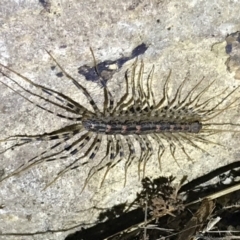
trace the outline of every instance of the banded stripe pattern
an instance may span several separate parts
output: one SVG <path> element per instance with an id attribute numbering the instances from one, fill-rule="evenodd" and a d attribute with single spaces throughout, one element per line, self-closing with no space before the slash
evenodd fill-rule
<path id="1" fill-rule="evenodd" d="M 168 150 L 177 164 L 176 148 L 179 148 L 188 160 L 193 160 L 185 149 L 186 144 L 205 152 L 197 143 L 215 144 L 203 136 L 224 132 L 220 129 L 210 129 L 214 124 L 208 122 L 218 116 L 227 109 L 235 106 L 240 97 L 229 102 L 230 96 L 237 91 L 239 87 L 229 91 L 227 88 L 207 99 L 203 97 L 213 84 L 214 80 L 198 91 L 198 87 L 205 81 L 203 77 L 188 93 L 184 98 L 182 92 L 188 81 L 187 77 L 181 82 L 173 96 L 169 97 L 168 86 L 171 76 L 171 69 L 166 79 L 162 91 L 162 98 L 157 101 L 153 89 L 154 65 L 149 73 L 144 73 L 144 62 L 136 60 L 130 68 L 124 73 L 125 85 L 125 92 L 117 103 L 106 85 L 102 88 L 104 97 L 103 110 L 101 110 L 85 87 L 64 70 L 51 53 L 47 52 L 68 80 L 86 97 L 92 108 L 88 109 L 68 96 L 55 90 L 36 83 L 7 66 L 0 63 L 1 82 L 9 88 L 15 91 L 10 85 L 4 82 L 4 78 L 11 82 L 30 95 L 56 108 L 54 111 L 18 92 L 25 100 L 49 113 L 68 120 L 70 125 L 51 132 L 35 135 L 20 135 L 11 136 L 1 140 L 0 143 L 16 141 L 13 145 L 3 150 L 1 154 L 34 141 L 54 141 L 52 145 L 36 156 L 28 160 L 13 171 L 1 177 L 1 181 L 16 175 L 36 165 L 49 161 L 55 161 L 68 158 L 73 155 L 74 160 L 64 167 L 46 187 L 53 183 L 64 174 L 73 169 L 82 168 L 87 164 L 97 158 L 96 164 L 90 170 L 83 185 L 83 190 L 94 174 L 101 170 L 106 169 L 100 185 L 102 185 L 109 171 L 121 161 L 125 160 L 125 184 L 127 176 L 127 171 L 132 162 L 137 159 L 138 164 L 137 168 L 139 177 L 144 175 L 147 162 L 154 154 L 152 142 L 158 143 L 157 154 L 158 163 L 161 170 L 161 163 L 164 152 Z M 26 88 L 11 75 L 15 75 L 41 93 Z M 104 154 L 100 156 L 98 152 L 102 145 L 106 146 Z M 140 148 L 140 153 L 136 152 L 134 145 L 136 141 Z M 215 123 L 218 128 L 222 124 Z"/>

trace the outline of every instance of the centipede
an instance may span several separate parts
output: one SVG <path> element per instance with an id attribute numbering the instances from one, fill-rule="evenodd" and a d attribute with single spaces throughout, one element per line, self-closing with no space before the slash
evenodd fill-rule
<path id="1" fill-rule="evenodd" d="M 183 95 L 184 87 L 188 81 L 186 77 L 179 85 L 172 97 L 168 90 L 172 72 L 171 68 L 164 81 L 161 98 L 157 99 L 153 90 L 153 79 L 156 74 L 154 64 L 146 74 L 144 60 L 135 59 L 132 64 L 122 75 L 125 91 L 117 102 L 106 84 L 101 87 L 104 100 L 102 110 L 98 105 L 89 92 L 82 84 L 68 73 L 48 50 L 47 53 L 64 75 L 87 100 L 92 109 L 87 108 L 63 93 L 37 83 L 25 76 L 5 65 L 0 62 L 1 83 L 15 92 L 32 104 L 48 113 L 68 120 L 69 124 L 59 129 L 42 134 L 30 135 L 18 134 L 0 140 L 0 144 L 15 142 L 10 147 L 6 147 L 0 154 L 18 148 L 35 141 L 46 142 L 54 142 L 48 148 L 20 165 L 14 170 L 1 176 L 0 182 L 20 174 L 41 163 L 52 161 L 74 159 L 61 169 L 51 182 L 47 183 L 46 187 L 52 185 L 55 181 L 68 172 L 78 168 L 82 168 L 96 160 L 96 164 L 91 167 L 83 184 L 83 190 L 95 174 L 100 171 L 105 171 L 100 183 L 101 187 L 109 171 L 124 160 L 124 185 L 126 184 L 127 172 L 130 165 L 137 159 L 137 174 L 145 177 L 145 169 L 149 160 L 155 155 L 160 169 L 164 154 L 167 150 L 178 165 L 176 152 L 178 148 L 188 160 L 194 161 L 186 149 L 186 144 L 205 153 L 200 144 L 217 144 L 206 138 L 214 134 L 221 133 L 226 130 L 211 128 L 215 125 L 219 128 L 222 123 L 208 123 L 213 119 L 222 114 L 225 110 L 238 106 L 239 96 L 230 101 L 230 97 L 239 89 L 239 85 L 231 90 L 225 88 L 212 97 L 203 98 L 216 80 L 204 84 L 204 76 L 189 90 L 188 94 Z M 26 97 L 4 81 L 5 78 L 23 91 L 60 110 L 53 111 L 41 104 Z M 153 151 L 152 141 L 157 144 L 157 151 Z M 136 152 L 135 143 L 139 144 L 139 153 Z M 104 153 L 100 155 L 99 150 L 104 145 Z M 31 91 L 23 85 L 28 84 L 32 86 Z M 102 78 L 96 67 L 95 72 Z M 18 77 L 21 81 L 15 80 L 14 76 Z M 200 85 L 203 86 L 199 92 Z M 223 123 L 227 125 L 231 123 Z"/>

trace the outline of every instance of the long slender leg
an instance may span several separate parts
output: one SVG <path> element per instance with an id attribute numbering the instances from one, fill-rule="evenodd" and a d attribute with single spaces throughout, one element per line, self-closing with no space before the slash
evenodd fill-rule
<path id="1" fill-rule="evenodd" d="M 129 153 L 127 160 L 125 164 L 125 174 L 124 187 L 126 184 L 127 177 L 127 173 L 128 167 L 129 167 L 136 156 L 136 153 L 131 139 L 127 134 L 125 137 L 128 147 Z"/>
<path id="2" fill-rule="evenodd" d="M 214 96 L 199 104 L 198 105 L 198 101 L 194 107 L 194 110 L 193 108 L 192 113 L 196 113 L 200 115 L 203 113 L 203 114 L 209 109 L 205 109 L 214 99 L 218 99 L 225 93 L 228 88 L 226 88 L 223 90 L 218 94 Z"/>
<path id="3" fill-rule="evenodd" d="M 177 142 L 180 147 L 182 151 L 185 155 L 189 161 L 193 162 L 193 160 L 190 156 L 186 151 L 183 145 L 179 139 L 179 134 L 178 133 L 174 134 L 176 133 L 172 133 L 172 136 L 175 142 Z"/>
<path id="4" fill-rule="evenodd" d="M 106 88 L 104 88 L 104 99 L 103 108 L 104 116 L 107 116 L 108 106 L 108 102 L 109 102 L 108 98 L 108 94 L 106 90 Z"/>
<path id="5" fill-rule="evenodd" d="M 133 65 L 130 75 L 131 85 L 131 98 L 127 103 L 123 104 L 122 103 L 122 107 L 124 104 L 126 108 L 128 109 L 123 112 L 124 115 L 128 115 L 130 117 L 134 117 L 141 111 L 142 107 L 142 100 L 141 100 L 139 95 L 141 90 L 140 87 L 139 81 L 140 81 L 142 74 L 142 67 L 141 65 L 139 71 L 137 71 L 137 60 L 136 60 Z M 136 75 L 138 75 L 137 80 L 136 82 Z"/>
<path id="6" fill-rule="evenodd" d="M 74 121 L 81 121 L 82 118 L 80 117 L 71 117 L 58 113 L 56 113 L 32 101 L 23 95 L 13 89 L 13 88 L 1 81 L 0 82 L 10 89 L 15 92 L 23 98 L 29 102 L 37 107 L 38 107 L 50 113 L 59 117 Z M 65 107 L 48 100 L 49 99 L 44 98 L 40 96 L 38 97 L 41 99 L 42 99 L 47 102 L 51 103 L 56 106 L 58 106 L 63 109 L 65 108 Z M 33 95 L 38 96 L 38 95 L 31 92 L 24 88 L 19 85 L 21 88 Z M 76 112 L 72 111 L 69 109 L 64 109 L 67 111 L 72 113 L 77 114 Z M 92 113 L 90 111 L 86 110 L 87 113 L 91 115 Z M 84 107 L 82 110 L 82 113 L 84 113 Z M 13 81 L 15 82 L 14 79 Z M 16 84 L 18 84 L 17 82 Z"/>
<path id="7" fill-rule="evenodd" d="M 53 96 L 56 100 L 61 102 L 61 104 L 54 102 L 47 98 L 45 98 L 40 95 L 33 92 L 31 92 L 22 86 L 16 81 L 6 74 L 4 72 L 0 71 L 2 75 L 9 79 L 26 92 L 43 100 L 52 104 L 69 112 L 77 114 L 81 114 L 89 111 L 81 105 L 70 98 L 63 94 L 43 86 L 35 83 L 28 78 L 0 63 L 0 67 L 1 66 L 12 72 L 18 76 L 23 80 L 33 86 L 42 91 L 43 94 L 47 94 L 49 98 L 49 96 Z M 6 84 L 2 82 L 5 85 L 10 88 L 14 91 L 18 93 L 17 91 L 16 91 Z"/>
<path id="8" fill-rule="evenodd" d="M 108 89 L 107 87 L 108 86 L 104 87 L 104 116 L 106 117 L 110 115 L 111 114 L 112 116 L 113 111 L 114 99 L 112 95 Z"/>
<path id="9" fill-rule="evenodd" d="M 189 136 L 185 136 L 185 134 L 183 133 L 178 133 L 182 138 L 182 139 L 186 140 L 184 141 L 189 143 L 187 144 L 189 144 L 195 148 L 201 150 L 201 151 L 210 155 L 212 155 L 204 149 L 200 147 L 188 138 L 191 138 Z"/>
<path id="10" fill-rule="evenodd" d="M 15 144 L 1 152 L 0 153 L 3 153 L 10 149 L 27 144 L 27 143 L 35 141 L 44 141 L 55 140 L 65 138 L 69 138 L 74 136 L 82 131 L 82 125 L 80 124 L 73 124 L 68 126 L 67 126 L 52 132 L 42 134 L 32 135 L 16 135 L 8 137 L 4 139 L 0 140 L 0 144 L 1 142 L 16 141 L 20 141 L 20 143 L 19 142 Z M 24 142 L 21 143 L 21 140 L 22 141 Z"/>
<path id="11" fill-rule="evenodd" d="M 126 70 L 125 75 L 124 77 L 126 86 L 125 91 L 125 93 L 117 103 L 115 107 L 112 112 L 114 115 L 116 111 L 120 109 L 121 110 L 123 109 L 122 104 L 125 102 L 129 95 L 129 83 L 127 74 L 128 74 Z"/>
<path id="12" fill-rule="evenodd" d="M 154 67 L 154 65 L 152 68 L 146 79 L 147 83 L 147 94 L 144 90 L 143 82 L 144 78 L 143 76 L 144 74 L 144 64 L 142 60 L 140 66 L 138 73 L 137 84 L 137 86 L 139 99 L 138 100 L 138 109 L 136 109 L 141 116 L 143 111 L 149 114 L 151 112 L 151 108 L 155 103 L 155 99 L 152 98 L 153 94 L 151 87 L 153 77 Z"/>
<path id="13" fill-rule="evenodd" d="M 158 162 L 160 171 L 162 171 L 161 163 L 162 155 L 163 155 L 165 151 L 165 147 L 161 140 L 160 136 L 156 134 L 151 134 L 151 137 L 157 142 L 159 147 L 158 148 Z"/>
<path id="14" fill-rule="evenodd" d="M 198 87 L 202 82 L 204 79 L 203 77 L 197 84 L 193 86 L 193 87 L 188 93 L 186 97 L 178 103 L 177 108 L 176 110 L 184 108 L 188 104 L 190 103 L 188 102 L 191 102 L 192 97 L 194 93 Z M 199 93 L 197 95 L 194 99 L 193 102 L 196 98 L 197 99 L 207 91 L 214 82 L 216 80 L 214 80 Z"/>
<path id="15" fill-rule="evenodd" d="M 107 165 L 107 168 L 102 179 L 101 184 L 100 182 L 100 186 L 101 188 L 103 184 L 110 169 L 114 167 L 119 161 L 117 161 L 117 162 L 113 164 L 114 159 L 115 159 L 118 154 L 118 153 L 113 142 L 113 139 L 111 135 L 109 137 L 110 144 L 109 153 L 109 163 L 105 164 Z"/>
<path id="16" fill-rule="evenodd" d="M 148 82 L 150 82 L 149 84 L 149 90 L 150 94 L 149 99 L 153 100 L 152 101 L 153 109 L 156 105 L 155 98 L 153 91 L 153 83 L 154 69 L 155 68 L 153 64 L 153 66 L 152 69 L 149 75 Z M 150 78 L 150 81 L 149 80 Z"/>
<path id="17" fill-rule="evenodd" d="M 123 158 L 124 156 L 124 148 L 121 139 L 119 135 L 114 136 L 116 140 L 116 150 L 113 145 L 113 140 L 111 135 L 108 135 L 107 138 L 107 147 L 106 152 L 104 156 L 100 161 L 98 164 L 91 168 L 85 181 L 83 186 L 82 191 L 84 190 L 87 184 L 92 177 L 96 172 L 100 171 L 105 168 L 106 168 L 104 175 L 100 184 L 100 186 L 101 188 L 103 184 L 109 170 L 119 163 Z M 120 157 L 117 162 L 113 162 L 118 155 L 118 153 Z M 108 158 L 107 163 L 102 166 L 103 161 L 106 159 L 107 158 Z"/>
<path id="18" fill-rule="evenodd" d="M 73 135 L 69 137 L 68 136 L 64 138 L 63 139 L 47 149 L 38 155 L 32 158 L 27 161 L 27 164 L 23 164 L 21 165 L 11 173 L 5 177 L 1 179 L 1 181 L 18 174 L 34 166 L 43 162 L 56 160 L 60 159 L 64 159 L 68 158 L 70 153 L 71 155 L 77 154 L 78 150 L 79 150 L 85 146 L 85 142 L 88 142 L 92 133 L 87 133 L 83 134 L 80 138 L 76 140 L 68 146 L 62 147 L 62 150 L 53 153 L 46 156 L 43 156 L 47 153 L 55 148 L 67 143 L 67 142 L 74 134 L 73 132 Z M 76 144 L 81 143 L 78 147 L 73 150 L 71 150 Z M 65 152 L 69 152 L 69 153 L 68 155 L 62 156 L 60 155 Z"/>
<path id="19" fill-rule="evenodd" d="M 133 106 L 136 106 L 137 104 L 137 97 L 135 83 L 136 85 L 135 81 L 135 77 L 136 73 L 137 62 L 135 61 L 132 68 L 131 75 L 131 83 L 132 87 L 131 91 L 132 89 L 133 103 L 134 103 Z"/>
<path id="20" fill-rule="evenodd" d="M 209 84 L 201 91 L 193 98 L 193 95 L 194 91 L 191 92 L 187 97 L 187 99 L 189 99 L 188 103 L 184 106 L 190 107 L 192 104 L 193 106 L 197 105 L 197 104 L 205 93 L 206 93 L 213 84 L 216 81 L 214 80 Z M 201 83 L 205 78 L 203 77 L 199 83 Z"/>
<path id="21" fill-rule="evenodd" d="M 61 70 L 65 75 L 68 79 L 70 79 L 75 86 L 86 96 L 89 102 L 93 108 L 97 116 L 100 117 L 104 115 L 100 112 L 100 111 L 95 102 L 92 98 L 88 92 L 85 87 L 84 87 L 80 84 L 71 76 L 66 72 L 63 68 L 56 60 L 51 54 L 50 52 L 46 50 L 49 55 Z"/>
<path id="22" fill-rule="evenodd" d="M 92 167 L 88 173 L 88 175 L 84 182 L 83 188 L 82 188 L 81 192 L 83 191 L 90 180 L 94 175 L 97 172 L 104 168 L 106 165 L 103 167 L 101 167 L 102 162 L 108 157 L 109 157 L 110 148 L 111 142 L 112 140 L 110 136 L 108 134 L 107 138 L 107 142 L 106 151 L 104 157 L 100 160 L 98 164 Z"/>
<path id="23" fill-rule="evenodd" d="M 208 117 L 207 119 L 202 119 L 202 121 L 208 121 L 214 118 L 220 114 L 227 109 L 231 107 L 234 103 L 240 99 L 240 97 L 237 98 L 225 107 L 222 109 L 215 110 L 221 105 L 221 104 L 225 102 L 227 98 L 233 94 L 236 90 L 240 88 L 240 86 L 237 87 L 237 88 L 232 91 L 217 104 L 212 108 L 206 111 L 206 112 L 205 116 L 209 116 Z"/>
<path id="24" fill-rule="evenodd" d="M 138 135 L 136 135 L 134 136 L 138 143 L 139 143 L 140 147 L 141 150 L 139 159 L 138 160 L 138 176 L 140 180 L 141 164 L 143 161 L 144 160 L 145 160 L 148 155 L 148 149 L 146 149 L 146 145 L 142 138 Z"/>
<path id="25" fill-rule="evenodd" d="M 122 161 L 125 155 L 124 150 L 123 144 L 120 136 L 119 135 L 115 135 L 117 136 L 114 136 L 116 140 L 116 148 L 113 153 L 112 149 L 110 152 L 110 162 L 108 163 L 103 167 L 101 169 L 107 166 L 107 168 L 105 172 L 104 176 L 100 185 L 100 187 L 102 186 L 107 174 L 108 174 L 109 170 L 113 168 L 115 166 L 121 161 Z M 115 162 L 114 163 L 112 162 L 118 155 L 118 153 L 120 158 Z M 99 168 L 98 172 L 100 170 Z"/>
<path id="26" fill-rule="evenodd" d="M 90 50 L 94 61 L 95 71 L 97 74 L 100 80 L 101 87 L 102 85 L 104 89 L 105 100 L 106 98 L 107 100 L 107 104 L 104 110 L 106 116 L 107 112 L 109 113 L 112 112 L 114 103 L 114 99 L 105 82 L 103 78 L 99 72 L 97 66 L 97 64 L 95 56 L 92 48 L 90 46 Z M 109 100 L 108 102 L 108 98 L 109 96 Z"/>
<path id="27" fill-rule="evenodd" d="M 77 168 L 81 165 L 76 165 L 81 159 L 87 156 L 91 153 L 92 153 L 92 150 L 96 152 L 97 154 L 99 147 L 99 146 L 101 142 L 101 138 L 99 134 L 96 134 L 91 144 L 81 157 L 80 157 L 76 159 L 71 163 L 64 168 L 64 169 L 59 172 L 58 173 L 56 177 L 50 182 L 46 185 L 44 189 L 45 189 L 51 185 L 64 174 L 70 170 L 72 170 Z M 89 139 L 87 139 L 85 143 L 83 143 L 84 147 L 89 141 Z M 96 148 L 97 146 L 97 150 Z"/>
<path id="28" fill-rule="evenodd" d="M 166 102 L 167 106 L 169 104 L 168 89 L 168 85 L 171 75 L 172 71 L 170 70 L 166 80 L 164 84 L 163 91 L 163 96 L 162 98 L 156 106 L 155 104 L 154 111 L 155 111 L 162 107 L 165 102 Z"/>
<path id="29" fill-rule="evenodd" d="M 201 129 L 201 133 L 206 134 L 206 136 L 211 136 L 217 134 L 226 132 L 239 133 L 240 131 L 240 130 L 234 130 L 230 129 L 232 130 L 226 129 L 217 129 L 211 128 L 207 128 L 205 129 Z M 224 123 L 208 123 L 210 124 L 206 124 L 202 125 L 205 127 L 214 126 L 227 126 L 240 127 L 240 124 Z"/>
<path id="30" fill-rule="evenodd" d="M 169 109 L 173 108 L 176 109 L 178 105 L 179 107 L 181 100 L 182 89 L 184 85 L 185 85 L 187 80 L 189 79 L 188 76 L 189 75 L 187 75 L 179 86 L 175 94 L 173 99 L 172 100 L 169 104 L 168 107 Z"/>
<path id="31" fill-rule="evenodd" d="M 125 104 L 122 100 L 120 106 L 119 104 L 119 109 L 127 108 L 127 110 L 125 113 L 132 116 L 132 115 L 137 113 L 141 113 L 141 112 L 146 100 L 145 101 L 143 86 L 143 77 L 144 65 L 142 61 L 140 65 L 138 70 L 137 67 L 137 62 L 138 60 L 136 59 L 131 68 L 131 72 L 128 77 L 128 74 L 129 70 L 127 71 L 125 76 L 128 83 L 130 78 L 130 84 L 129 84 L 131 91 L 131 98 Z M 125 101 L 129 93 L 128 90 L 124 96 Z"/>
<path id="32" fill-rule="evenodd" d="M 137 93 L 138 94 L 134 94 L 137 96 L 137 101 L 136 106 L 137 104 L 138 108 L 136 108 L 136 112 L 142 112 L 143 109 L 145 104 L 146 104 L 146 100 L 143 87 L 143 78 L 144 68 L 144 64 L 142 60 L 139 67 L 139 68 L 137 72 L 137 80 L 136 84 L 137 88 L 136 87 Z M 136 76 L 135 74 L 133 81 L 135 81 Z"/>
<path id="33" fill-rule="evenodd" d="M 174 160 L 180 169 L 180 166 L 175 155 L 176 149 L 176 147 L 173 140 L 172 139 L 172 134 L 170 133 L 163 133 L 162 136 L 164 136 L 166 141 L 169 143 L 170 152 Z"/>
<path id="34" fill-rule="evenodd" d="M 154 64 L 152 68 L 152 70 L 151 68 L 149 75 L 148 73 L 147 82 L 147 94 L 143 91 L 148 108 L 147 106 L 147 112 L 150 112 L 151 108 L 154 108 L 155 106 L 156 105 L 154 96 L 152 88 L 152 84 L 154 73 Z M 142 82 L 142 86 L 143 85 L 143 81 L 140 82 Z M 143 86 L 142 87 L 143 90 Z"/>
<path id="35" fill-rule="evenodd" d="M 222 147 L 226 147 L 225 146 L 219 143 L 209 140 L 198 135 L 189 135 L 186 137 L 193 139 L 195 141 L 196 141 L 206 144 L 210 144 L 217 145 Z M 210 134 L 206 136 L 209 136 L 215 134 L 213 133 Z M 181 134 L 181 135 L 182 136 L 184 133 Z"/>
<path id="36" fill-rule="evenodd" d="M 132 109 L 130 110 L 135 111 L 136 110 L 132 108 L 139 105 L 140 102 L 141 104 L 143 94 L 142 93 L 142 88 L 141 84 L 143 72 L 143 63 L 141 63 L 140 68 L 138 72 L 137 85 L 137 89 L 135 86 L 136 71 L 137 63 L 137 58 L 136 60 L 131 67 L 131 72 L 129 72 L 129 68 L 125 73 L 126 89 L 125 93 L 117 104 L 113 111 L 114 112 L 120 111 L 124 109 L 125 108 Z M 130 93 L 131 93 L 131 95 L 130 99 L 126 102 L 127 99 Z M 138 94 L 136 94 L 136 88 Z M 126 114 L 128 114 L 129 111 L 125 113 Z M 130 86 L 130 90 L 129 92 L 129 88 Z"/>
<path id="37" fill-rule="evenodd" d="M 142 135 L 144 136 L 141 136 L 142 139 L 144 143 L 147 148 L 147 154 L 144 160 L 143 167 L 143 179 L 145 176 L 145 171 L 146 165 L 148 161 L 151 157 L 153 154 L 153 150 L 152 145 L 148 138 L 149 137 Z"/>

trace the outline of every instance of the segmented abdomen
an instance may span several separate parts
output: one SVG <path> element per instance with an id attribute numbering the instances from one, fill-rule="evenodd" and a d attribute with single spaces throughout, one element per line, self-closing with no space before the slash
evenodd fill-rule
<path id="1" fill-rule="evenodd" d="M 177 122 L 155 121 L 151 122 L 133 122 L 123 123 L 119 121 L 113 121 L 107 122 L 96 120 L 84 120 L 82 123 L 86 130 L 94 132 L 115 135 L 113 134 L 118 134 L 129 135 L 136 134 L 140 135 L 152 133 L 171 132 L 179 132 L 198 133 L 202 129 L 202 125 L 203 124 L 198 121 L 189 122 L 185 123 Z"/>

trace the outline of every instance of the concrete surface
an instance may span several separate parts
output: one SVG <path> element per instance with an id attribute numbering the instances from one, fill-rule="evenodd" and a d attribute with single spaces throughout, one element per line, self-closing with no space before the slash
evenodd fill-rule
<path id="1" fill-rule="evenodd" d="M 155 63 L 154 92 L 161 97 L 162 84 L 168 73 L 169 69 L 173 70 L 170 83 L 169 93 L 173 94 L 189 72 L 189 82 L 184 89 L 184 94 L 188 93 L 190 88 L 205 75 L 206 84 L 215 78 L 216 81 L 205 97 L 207 99 L 227 87 L 231 90 L 240 83 L 227 71 L 225 63 L 228 57 L 225 51 L 225 39 L 228 34 L 238 31 L 240 27 L 239 18 L 240 1 L 213 1 L 153 1 L 149 0 L 135 1 L 64 1 L 46 1 L 42 4 L 35 0 L 0 0 L 0 62 L 6 64 L 36 82 L 52 88 L 86 104 L 86 100 L 66 78 L 57 78 L 50 68 L 53 64 L 45 50 L 50 50 L 58 61 L 87 88 L 97 103 L 101 105 L 103 93 L 101 88 L 94 83 L 87 82 L 77 72 L 77 68 L 85 64 L 92 65 L 93 61 L 89 47 L 93 48 L 97 61 L 112 60 L 128 54 L 138 45 L 144 42 L 150 46 L 142 57 L 146 67 L 146 73 Z M 97 173 L 81 195 L 81 189 L 88 170 L 91 166 L 67 173 L 53 185 L 43 191 L 44 187 L 53 178 L 66 162 L 62 161 L 40 164 L 17 176 L 12 177 L 0 183 L 0 239 L 36 240 L 45 239 L 64 239 L 69 233 L 78 230 L 81 223 L 90 224 L 95 222 L 100 211 L 92 207 L 106 208 L 122 202 L 134 200 L 140 185 L 137 175 L 137 164 L 133 163 L 129 169 L 127 185 L 123 187 L 124 177 L 123 162 L 113 169 L 100 190 L 99 182 L 104 172 Z M 187 174 L 190 180 L 216 168 L 238 160 L 239 156 L 239 134 L 230 131 L 215 135 L 210 140 L 221 143 L 224 147 L 212 144 L 201 144 L 210 154 L 185 146 L 195 161 L 190 163 L 179 151 L 178 167 L 168 151 L 162 162 L 163 173 L 159 173 L 156 157 L 151 159 L 147 166 L 146 175 L 154 177 L 161 175 L 176 175 L 178 179 Z M 34 134 L 48 132 L 64 126 L 68 123 L 33 106 L 15 92 L 0 83 L 0 128 L 1 138 L 16 134 Z M 0 168 L 2 174 L 10 172 L 45 148 L 48 144 L 34 143 L 21 148 L 16 148 L 0 155 Z M 123 74 L 130 62 L 110 80 L 109 87 L 118 99 L 124 91 L 123 82 Z M 228 122 L 239 123 L 239 108 L 235 107 L 228 110 L 214 120 L 214 122 Z M 7 79 L 0 76 L 1 82 L 10 83 Z M 240 95 L 238 90 L 230 100 Z M 21 92 L 14 84 L 10 86 Z M 2 141 L 1 148 L 7 147 Z"/>

